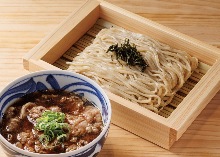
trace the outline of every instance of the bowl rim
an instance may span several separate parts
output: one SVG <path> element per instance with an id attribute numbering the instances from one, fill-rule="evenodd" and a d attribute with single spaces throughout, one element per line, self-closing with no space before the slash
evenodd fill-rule
<path id="1" fill-rule="evenodd" d="M 82 147 L 79 148 L 79 149 L 64 153 L 54 154 L 43 154 L 30 152 L 19 148 L 9 142 L 0 134 L 0 142 L 1 142 L 12 150 L 27 156 L 38 157 L 38 156 L 43 157 L 56 157 L 76 155 L 88 149 L 94 145 L 107 133 L 109 129 L 111 121 L 112 111 L 111 103 L 105 91 L 101 87 L 101 86 L 91 79 L 81 74 L 75 72 L 71 72 L 66 70 L 39 70 L 41 71 L 37 71 L 26 74 L 17 78 L 13 80 L 4 87 L 0 92 L 0 96 L 2 96 L 11 86 L 15 85 L 25 79 L 33 77 L 37 75 L 44 74 L 63 74 L 72 76 L 76 76 L 95 86 L 102 94 L 106 101 L 106 103 L 108 107 L 108 119 L 101 132 L 98 137 L 97 137 L 92 141 L 86 145 Z M 0 115 L 1 116 L 0 118 L 2 118 L 2 115 Z M 1 101 L 0 104 L 1 106 Z"/>

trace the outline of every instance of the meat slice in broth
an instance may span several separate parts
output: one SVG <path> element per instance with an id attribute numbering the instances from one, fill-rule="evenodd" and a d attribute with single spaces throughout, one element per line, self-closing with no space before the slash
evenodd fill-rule
<path id="1" fill-rule="evenodd" d="M 17 117 L 13 118 L 11 118 L 7 124 L 6 128 L 5 128 L 7 132 L 13 132 L 17 130 L 19 126 L 19 123 L 22 121 Z"/>
<path id="2" fill-rule="evenodd" d="M 46 110 L 47 110 L 45 107 L 41 106 L 35 106 L 30 110 L 28 115 L 33 122 L 35 122 L 37 118 L 41 117 L 42 113 Z"/>

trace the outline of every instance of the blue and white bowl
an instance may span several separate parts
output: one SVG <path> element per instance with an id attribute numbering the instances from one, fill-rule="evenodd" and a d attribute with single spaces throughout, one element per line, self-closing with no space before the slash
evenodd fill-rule
<path id="1" fill-rule="evenodd" d="M 44 70 L 46 71 L 41 71 L 28 74 L 19 78 L 15 80 L 9 84 L 1 91 L 0 96 L 0 123 L 2 120 L 3 114 L 10 105 L 24 95 L 33 92 L 41 90 L 50 89 L 55 89 L 53 90 L 62 89 L 68 91 L 72 91 L 78 94 L 82 95 L 88 100 L 98 107 L 100 109 L 103 119 L 104 127 L 101 133 L 98 137 L 88 144 L 76 150 L 70 152 L 58 154 L 41 154 L 29 152 L 21 149 L 8 142 L 0 133 L 0 143 L 4 149 L 6 154 L 10 156 L 23 157 L 23 156 L 40 157 L 92 157 L 97 155 L 101 150 L 107 136 L 110 124 L 111 116 L 111 105 L 109 100 L 107 96 L 101 87 L 96 83 L 90 79 L 82 75 L 76 73 L 60 70 Z"/>

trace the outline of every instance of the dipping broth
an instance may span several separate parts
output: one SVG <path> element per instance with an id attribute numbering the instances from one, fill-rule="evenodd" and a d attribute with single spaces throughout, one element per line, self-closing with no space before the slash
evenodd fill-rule
<path id="1" fill-rule="evenodd" d="M 8 140 L 9 142 L 22 149 L 32 152 L 44 154 L 52 154 L 63 153 L 75 150 L 87 144 L 96 138 L 101 132 L 103 127 L 103 123 L 101 115 L 100 110 L 91 103 L 80 96 L 70 92 L 60 91 L 46 91 L 42 92 L 37 92 L 26 95 L 13 104 L 7 109 L 5 113 L 0 127 L 0 131 L 4 138 Z"/>

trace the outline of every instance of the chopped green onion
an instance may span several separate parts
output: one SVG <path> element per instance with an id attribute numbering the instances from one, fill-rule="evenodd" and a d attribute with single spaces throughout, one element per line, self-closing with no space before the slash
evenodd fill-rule
<path id="1" fill-rule="evenodd" d="M 41 143 L 47 145 L 48 143 L 56 138 L 57 140 L 57 141 L 61 142 L 65 141 L 67 137 L 67 133 L 69 132 L 69 125 L 66 123 L 64 123 L 65 118 L 65 114 L 61 112 L 55 112 L 47 110 L 42 114 L 42 116 L 38 118 L 37 117 L 36 123 L 37 121 L 35 128 L 40 131 L 43 131 L 43 135 L 41 135 L 39 139 Z"/>

